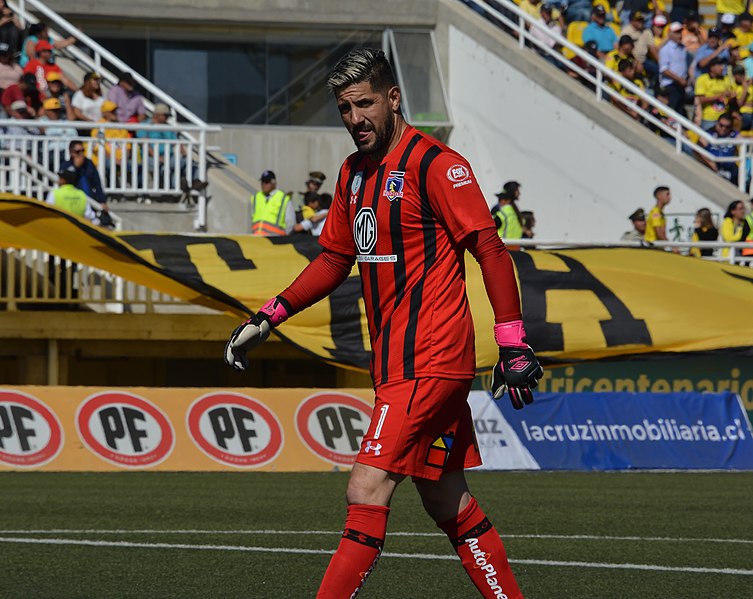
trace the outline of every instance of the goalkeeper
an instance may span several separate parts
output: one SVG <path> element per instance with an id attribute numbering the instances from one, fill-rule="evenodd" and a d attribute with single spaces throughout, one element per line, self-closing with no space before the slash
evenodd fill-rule
<path id="1" fill-rule="evenodd" d="M 319 599 L 351 599 L 357 595 L 382 552 L 392 496 L 399 483 L 410 475 L 428 513 L 449 538 L 475 586 L 484 598 L 515 599 L 522 598 L 499 536 L 468 489 L 463 469 L 481 464 L 467 398 L 475 372 L 474 329 L 465 287 L 464 252 L 468 249 L 480 264 L 486 289 L 495 317 L 494 335 L 499 347 L 499 360 L 494 369 L 492 385 L 496 399 L 507 391 L 516 409 L 533 401 L 532 390 L 544 372 L 526 341 L 512 260 L 496 232 L 486 203 L 467 161 L 459 154 L 407 124 L 400 110 L 401 93 L 384 53 L 366 48 L 352 51 L 339 61 L 327 79 L 342 119 L 358 150 L 342 164 L 333 202 L 320 242 L 324 249 L 288 288 L 264 305 L 255 316 L 235 330 L 225 349 L 225 362 L 239 370 L 247 368 L 247 351 L 268 337 L 272 328 L 330 294 L 348 277 L 354 262 L 358 262 L 372 348 L 371 372 L 375 387 L 375 408 L 351 473 L 346 494 L 348 507 L 343 536 L 319 587 Z"/>

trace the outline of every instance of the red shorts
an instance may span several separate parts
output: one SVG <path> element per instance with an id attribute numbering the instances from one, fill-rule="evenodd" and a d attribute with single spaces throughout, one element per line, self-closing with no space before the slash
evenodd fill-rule
<path id="1" fill-rule="evenodd" d="M 373 466 L 389 472 L 408 475 L 424 479 L 437 480 L 445 472 L 478 466 L 482 463 L 476 440 L 471 412 L 467 401 L 472 381 L 431 378 L 424 378 L 383 384 L 376 388 L 375 406 L 369 428 L 363 439 L 356 461 L 363 464 Z"/>

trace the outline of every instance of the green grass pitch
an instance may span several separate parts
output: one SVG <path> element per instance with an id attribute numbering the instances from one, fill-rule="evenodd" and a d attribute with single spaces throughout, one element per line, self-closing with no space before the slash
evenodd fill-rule
<path id="1" fill-rule="evenodd" d="M 312 599 L 343 525 L 346 474 L 198 473 L 85 473 L 0 473 L 0 596 L 4 599 L 81 598 L 209 598 Z M 471 488 L 503 536 L 512 565 L 527 599 L 547 598 L 736 599 L 753 598 L 753 473 L 469 473 Z M 457 599 L 478 597 L 447 542 L 424 513 L 409 479 L 399 488 L 394 499 L 385 553 L 358 599 Z"/>

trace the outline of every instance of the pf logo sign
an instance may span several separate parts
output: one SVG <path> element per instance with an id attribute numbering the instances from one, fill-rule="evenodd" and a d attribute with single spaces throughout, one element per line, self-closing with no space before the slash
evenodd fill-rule
<path id="1" fill-rule="evenodd" d="M 43 403 L 31 396 L 15 391 L 0 390 L 0 463 L 10 466 L 26 468 L 44 465 L 56 457 L 62 448 L 63 438 L 62 428 L 55 414 Z"/>
<path id="2" fill-rule="evenodd" d="M 295 420 L 299 435 L 308 447 L 318 456 L 336 465 L 352 465 L 359 450 L 362 438 L 368 429 L 373 409 L 371 405 L 358 398 L 340 393 L 331 392 L 313 395 L 304 400 L 297 410 Z"/>
<path id="3" fill-rule="evenodd" d="M 77 431 L 84 444 L 99 457 L 115 465 L 127 468 L 145 468 L 153 466 L 165 460 L 173 450 L 175 439 L 174 431 L 166 415 L 156 406 L 149 401 L 127 392 L 109 391 L 91 396 L 80 405 L 76 417 Z"/>
<path id="4" fill-rule="evenodd" d="M 188 430 L 195 444 L 210 458 L 220 463 L 238 468 L 249 468 L 261 466 L 275 459 L 281 450 L 283 443 L 282 427 L 276 417 L 266 406 L 249 397 L 235 393 L 218 392 L 198 398 L 189 409 L 187 419 Z"/>

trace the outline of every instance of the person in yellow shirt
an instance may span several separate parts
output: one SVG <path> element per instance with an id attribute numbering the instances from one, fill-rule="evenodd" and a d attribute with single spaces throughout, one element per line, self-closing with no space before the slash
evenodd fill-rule
<path id="1" fill-rule="evenodd" d="M 130 149 L 130 144 L 105 142 L 104 148 L 106 167 L 109 171 L 109 162 L 114 159 L 116 161 L 116 165 L 120 165 L 124 150 Z M 107 140 L 129 139 L 130 135 L 128 130 L 115 128 L 93 128 L 90 134 L 92 138 L 103 138 Z M 118 123 L 117 113 L 117 103 L 108 100 L 103 103 L 101 107 L 102 118 L 97 122 L 104 123 Z M 97 166 L 99 157 L 99 150 L 96 144 L 92 153 L 92 160 Z"/>
<path id="2" fill-rule="evenodd" d="M 726 112 L 729 100 L 736 96 L 731 81 L 724 76 L 725 61 L 717 57 L 711 60 L 709 64 L 709 72 L 698 77 L 695 86 L 695 92 L 696 102 L 701 106 L 701 128 L 706 129 L 711 128 L 721 115 Z"/>
<path id="3" fill-rule="evenodd" d="M 750 227 L 747 222 L 745 216 L 745 207 L 743 201 L 737 200 L 730 203 L 726 212 L 722 223 L 720 232 L 721 240 L 727 242 L 738 242 L 746 240 L 750 232 Z M 722 257 L 729 256 L 730 250 L 726 248 L 722 250 Z M 736 254 L 741 254 L 738 250 Z"/>
<path id="4" fill-rule="evenodd" d="M 663 14 L 656 14 L 652 21 L 652 30 L 654 41 L 654 45 L 657 50 L 667 41 L 668 37 L 668 26 L 667 28 L 668 20 Z"/>
<path id="5" fill-rule="evenodd" d="M 716 0 L 716 10 L 718 19 L 724 14 L 741 15 L 746 9 L 748 0 Z"/>
<path id="6" fill-rule="evenodd" d="M 657 204 L 649 211 L 646 221 L 645 241 L 650 242 L 667 240 L 666 229 L 666 220 L 663 210 L 671 202 L 671 192 L 669 188 L 665 186 L 660 186 L 655 188 L 653 195 Z"/>
<path id="7" fill-rule="evenodd" d="M 746 77 L 745 67 L 740 64 L 734 66 L 732 70 L 733 86 L 738 111 L 740 115 L 742 124 L 741 129 L 746 131 L 750 130 L 753 125 L 753 85 L 751 85 L 751 80 Z"/>
<path id="8" fill-rule="evenodd" d="M 751 55 L 749 47 L 753 41 L 753 16 L 746 12 L 741 14 L 738 21 L 738 27 L 734 28 L 733 32 L 739 45 L 740 59 L 744 59 Z"/>

